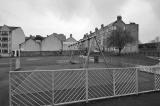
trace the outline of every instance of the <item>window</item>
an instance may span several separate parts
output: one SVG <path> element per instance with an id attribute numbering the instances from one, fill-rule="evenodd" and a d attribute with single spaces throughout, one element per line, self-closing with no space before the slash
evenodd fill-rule
<path id="1" fill-rule="evenodd" d="M 6 37 L 1 39 L 3 40 L 1 41 L 8 41 L 8 38 Z"/>
<path id="2" fill-rule="evenodd" d="M 4 35 L 8 35 L 8 31 L 1 31 L 1 34 Z"/>
<path id="3" fill-rule="evenodd" d="M 2 52 L 3 53 L 8 53 L 8 50 L 7 49 L 3 49 Z"/>
<path id="4" fill-rule="evenodd" d="M 8 47 L 8 44 L 2 44 L 2 47 Z"/>

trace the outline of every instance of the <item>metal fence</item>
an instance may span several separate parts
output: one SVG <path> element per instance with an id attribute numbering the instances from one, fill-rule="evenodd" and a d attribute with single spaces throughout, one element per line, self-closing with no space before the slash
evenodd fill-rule
<path id="1" fill-rule="evenodd" d="M 64 70 L 30 71 L 12 71 L 9 73 L 10 101 L 10 106 L 36 106 L 57 105 L 66 104 L 78 102 L 87 102 L 91 100 L 101 99 L 106 98 L 129 95 L 141 93 L 160 90 L 160 67 L 140 67 L 136 68 L 108 68 L 86 69 L 68 69 Z"/>

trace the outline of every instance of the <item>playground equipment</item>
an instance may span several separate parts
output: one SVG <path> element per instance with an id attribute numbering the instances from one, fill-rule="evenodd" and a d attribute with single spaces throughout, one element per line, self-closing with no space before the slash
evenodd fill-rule
<path id="1" fill-rule="evenodd" d="M 85 58 L 81 60 L 85 60 L 83 61 L 81 61 L 82 63 L 83 62 L 83 68 L 87 68 L 89 64 L 91 53 L 93 53 L 94 61 L 96 63 L 98 63 L 99 57 L 99 55 L 102 55 L 105 65 L 107 66 L 107 62 L 108 63 L 102 51 L 101 47 L 99 43 L 96 35 L 92 36 L 88 37 L 87 35 L 87 38 L 83 40 L 77 42 L 73 44 L 69 45 L 69 48 L 73 46 L 79 46 L 80 51 L 79 49 L 79 51 L 84 52 L 79 54 L 79 58 Z M 79 60 L 79 62 L 75 60 L 75 55 L 72 51 L 70 58 L 70 63 L 73 64 L 79 63 L 81 62 Z M 87 46 L 86 48 L 84 47 L 80 48 L 80 46 L 84 46 L 84 44 L 86 44 L 87 42 Z M 86 57 L 85 55 L 86 53 Z"/>

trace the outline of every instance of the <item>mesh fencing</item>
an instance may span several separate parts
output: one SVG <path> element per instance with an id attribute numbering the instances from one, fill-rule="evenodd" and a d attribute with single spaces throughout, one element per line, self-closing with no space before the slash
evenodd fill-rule
<path id="1" fill-rule="evenodd" d="M 64 70 L 30 71 L 11 71 L 9 74 L 10 102 L 10 106 L 38 106 L 55 105 L 66 104 L 85 101 L 100 99 L 105 98 L 135 94 L 152 91 L 156 91 L 160 90 L 160 67 L 139 67 L 137 68 L 108 68 L 86 69 L 70 69 Z"/>
<path id="2" fill-rule="evenodd" d="M 155 73 L 155 88 L 156 90 L 160 90 L 160 67 L 158 67 L 154 69 Z"/>
<path id="3" fill-rule="evenodd" d="M 98 70 L 89 70 L 88 73 L 88 99 L 92 99 L 99 98 L 103 97 L 112 96 L 114 95 L 113 88 L 113 74 L 112 70 L 102 69 L 103 70 L 96 69 Z"/>
<path id="4" fill-rule="evenodd" d="M 122 95 L 136 93 L 136 69 L 132 68 L 127 68 L 129 69 L 120 69 L 114 70 L 115 87 L 115 95 Z"/>
<path id="5" fill-rule="evenodd" d="M 19 72 L 21 73 L 15 72 L 11 72 L 10 75 L 10 84 L 11 102 L 11 106 L 40 106 L 50 104 L 52 103 L 52 76 L 52 72 Z"/>
<path id="6" fill-rule="evenodd" d="M 60 72 L 58 71 L 54 72 L 54 102 L 55 104 L 64 103 L 70 102 L 77 101 L 85 100 L 86 95 L 85 94 L 86 90 L 85 85 L 85 71 L 83 70 L 72 70 L 70 71 L 60 71 Z"/>

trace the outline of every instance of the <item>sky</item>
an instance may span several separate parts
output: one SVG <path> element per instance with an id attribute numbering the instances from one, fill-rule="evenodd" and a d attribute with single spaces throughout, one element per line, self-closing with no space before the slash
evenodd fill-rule
<path id="1" fill-rule="evenodd" d="M 149 42 L 154 39 L 158 36 L 160 37 L 160 0 L 0 0 L 1 4 L 0 9 L 0 25 L 18 26 L 22 28 L 26 36 L 33 35 L 40 35 L 45 36 L 49 35 L 53 33 L 61 33 L 66 35 L 67 38 L 71 34 L 73 34 L 73 37 L 78 40 L 82 38 L 85 33 L 93 32 L 96 27 L 100 28 L 101 24 L 107 25 L 116 20 L 117 15 L 121 15 L 123 20 L 127 24 L 133 22 L 139 24 L 139 39 L 142 43 Z"/>

